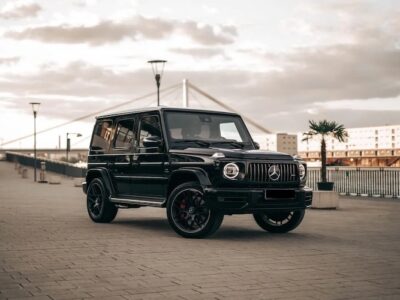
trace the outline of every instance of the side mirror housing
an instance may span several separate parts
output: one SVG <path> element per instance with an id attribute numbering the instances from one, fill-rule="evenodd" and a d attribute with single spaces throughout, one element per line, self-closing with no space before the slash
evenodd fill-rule
<path id="1" fill-rule="evenodd" d="M 255 147 L 258 151 L 260 148 L 260 144 L 258 142 L 254 142 Z"/>
<path id="2" fill-rule="evenodd" d="M 143 146 L 147 148 L 157 148 L 161 146 L 162 144 L 162 139 L 156 136 L 148 136 L 150 137 L 145 137 L 143 140 Z"/>

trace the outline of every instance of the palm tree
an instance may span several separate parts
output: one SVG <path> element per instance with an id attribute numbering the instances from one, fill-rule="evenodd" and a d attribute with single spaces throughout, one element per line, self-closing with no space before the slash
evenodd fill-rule
<path id="1" fill-rule="evenodd" d="M 323 183 L 327 182 L 326 169 L 326 143 L 325 139 L 328 137 L 332 137 L 336 139 L 340 142 L 344 142 L 345 138 L 349 136 L 344 127 L 344 126 L 334 121 L 330 121 L 324 120 L 316 122 L 317 121 L 309 120 L 309 126 L 310 130 L 302 135 L 304 135 L 303 141 L 306 141 L 313 137 L 317 136 L 321 136 L 321 160 L 322 164 L 321 169 L 321 180 Z"/>

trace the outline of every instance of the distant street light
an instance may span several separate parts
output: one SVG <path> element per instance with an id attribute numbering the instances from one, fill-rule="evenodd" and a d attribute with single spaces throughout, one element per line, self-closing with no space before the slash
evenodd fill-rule
<path id="1" fill-rule="evenodd" d="M 76 137 L 80 137 L 83 135 L 80 133 L 66 133 L 66 161 L 68 162 L 69 160 L 68 155 L 71 147 L 70 144 L 70 140 L 69 135 L 76 135 Z"/>
<path id="2" fill-rule="evenodd" d="M 164 60 L 151 60 L 147 62 L 150 63 L 152 67 L 153 75 L 154 73 L 157 87 L 157 106 L 159 106 L 160 105 L 160 101 L 159 92 L 161 80 L 163 74 L 165 63 L 168 61 Z"/>
<path id="3" fill-rule="evenodd" d="M 41 103 L 37 102 L 32 102 L 28 104 L 31 104 L 33 112 L 34 118 L 34 179 L 35 183 L 37 181 L 36 170 L 37 153 L 36 150 L 36 119 L 38 110 Z"/>

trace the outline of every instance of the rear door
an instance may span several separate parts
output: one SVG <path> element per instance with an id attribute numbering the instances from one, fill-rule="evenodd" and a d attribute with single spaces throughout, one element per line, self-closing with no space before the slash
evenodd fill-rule
<path id="1" fill-rule="evenodd" d="M 114 135 L 111 146 L 112 157 L 110 157 L 110 171 L 116 185 L 117 194 L 120 195 L 128 196 L 132 194 L 131 186 L 133 182 L 132 176 L 135 174 L 133 158 L 136 148 L 137 126 L 137 121 L 134 115 L 117 118 L 115 124 Z"/>

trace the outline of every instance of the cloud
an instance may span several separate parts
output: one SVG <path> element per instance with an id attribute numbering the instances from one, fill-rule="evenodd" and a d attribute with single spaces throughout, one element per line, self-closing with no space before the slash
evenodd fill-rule
<path id="1" fill-rule="evenodd" d="M 219 48 L 173 48 L 169 51 L 179 54 L 187 55 L 191 56 L 195 58 L 209 58 L 215 56 L 225 56 L 225 53 L 223 49 Z"/>
<path id="2" fill-rule="evenodd" d="M 11 65 L 16 63 L 19 62 L 20 58 L 21 57 L 0 57 L 0 65 Z"/>
<path id="3" fill-rule="evenodd" d="M 28 27 L 20 31 L 7 31 L 4 35 L 5 37 L 18 40 L 36 40 L 48 43 L 65 43 L 70 44 L 87 43 L 93 46 L 121 41 L 125 38 L 129 38 L 133 40 L 150 39 L 159 40 L 167 37 L 175 33 L 179 33 L 187 36 L 197 43 L 204 45 L 216 45 L 233 43 L 234 39 L 237 35 L 236 27 L 223 25 L 219 26 L 203 25 L 193 21 L 181 21 L 156 18 L 147 18 L 139 15 L 132 18 L 119 21 L 104 20 L 92 26 L 76 26 L 68 24 L 63 24 L 55 26 L 51 25 L 46 26 Z"/>
<path id="4" fill-rule="evenodd" d="M 320 52 L 303 54 L 297 53 L 292 60 L 296 61 L 291 70 L 286 72 L 254 72 L 243 70 L 216 70 L 189 72 L 170 71 L 164 73 L 162 88 L 179 82 L 184 78 L 244 114 L 248 115 L 270 129 L 293 130 L 307 126 L 307 119 L 323 117 L 336 119 L 357 126 L 369 123 L 379 124 L 384 118 L 387 123 L 395 122 L 400 106 L 393 98 L 400 96 L 400 87 L 394 57 L 383 63 L 380 54 L 374 59 L 361 55 L 344 70 L 340 71 L 348 62 L 347 55 L 343 56 L 343 61 L 337 57 L 333 60 L 329 59 L 330 51 L 320 51 L 328 56 L 322 58 Z M 46 112 L 48 116 L 72 118 L 145 94 L 154 90 L 151 70 L 145 69 L 128 72 L 116 72 L 110 69 L 78 61 L 62 67 L 53 66 L 42 70 L 36 74 L 24 75 L 6 74 L 0 78 L 0 90 L 6 90 L 15 95 L 14 101 L 27 103 L 29 98 L 43 97 L 48 94 Z M 210 101 L 191 91 L 190 103 L 208 108 L 221 109 Z M 376 105 L 385 97 L 393 100 L 383 102 L 392 104 L 397 113 L 388 113 L 388 109 L 372 110 L 372 102 Z M 179 96 L 181 92 L 175 91 L 176 101 L 163 102 L 167 99 L 162 96 L 162 103 L 170 105 L 180 105 Z M 367 58 L 369 62 L 367 70 L 356 67 Z M 137 102 L 136 107 L 146 106 L 148 102 Z M 306 58 L 302 66 L 296 62 L 302 58 Z M 351 119 L 352 112 L 358 119 Z M 361 115 L 367 116 L 363 122 Z M 358 99 L 355 102 L 347 99 Z M 389 65 L 393 71 L 387 70 Z M 387 119 L 382 116 L 387 113 Z"/>
<path id="5" fill-rule="evenodd" d="M 274 71 L 254 72 L 246 65 L 223 69 L 206 68 L 202 71 L 181 71 L 167 70 L 164 74 L 162 87 L 177 83 L 186 77 L 192 83 L 270 129 L 295 131 L 306 129 L 308 119 L 329 118 L 350 126 L 363 126 L 387 123 L 399 123 L 398 114 L 400 107 L 400 54 L 399 41 L 400 23 L 393 14 L 387 14 L 385 20 L 366 18 L 363 13 L 360 23 L 356 16 L 346 15 L 346 25 L 353 24 L 348 33 L 352 37 L 344 42 L 332 41 L 328 44 L 291 48 L 284 52 L 273 52 L 257 49 L 248 49 L 237 54 L 254 58 L 258 65 L 274 62 L 278 66 Z M 49 94 L 47 109 L 48 115 L 71 118 L 138 96 L 154 90 L 154 82 L 150 69 L 125 72 L 77 61 L 62 67 L 56 64 L 41 70 L 36 74 L 3 73 L 0 77 L 0 89 L 12 93 L 17 101 L 26 102 L 27 97 L 36 97 Z M 171 48 L 170 51 L 195 57 L 212 57 L 224 54 L 222 44 L 227 42 L 221 36 L 234 39 L 237 34 L 236 27 L 201 26 L 197 23 L 137 17 L 128 21 L 118 22 L 105 21 L 90 27 L 65 26 L 65 32 L 55 25 L 53 34 L 49 36 L 48 28 L 42 32 L 35 32 L 35 39 L 52 42 L 101 44 L 126 38 L 137 39 L 162 39 L 174 33 L 182 33 L 197 41 L 203 47 Z M 190 103 L 207 108 L 219 107 L 191 91 Z M 229 54 L 236 54 L 233 46 Z M 181 92 L 174 93 L 179 100 Z M 97 101 L 88 101 L 93 96 Z M 314 25 L 312 31 L 318 34 Z M 20 33 L 28 34 L 26 29 Z M 134 105 L 142 106 L 148 102 Z M 165 99 L 162 95 L 162 104 Z"/>
<path id="6" fill-rule="evenodd" d="M 16 2 L 10 2 L 5 5 L 0 11 L 0 18 L 7 19 L 18 19 L 31 17 L 35 17 L 40 10 L 42 9 L 40 5 L 36 3 L 19 1 L 14 1 Z"/>

